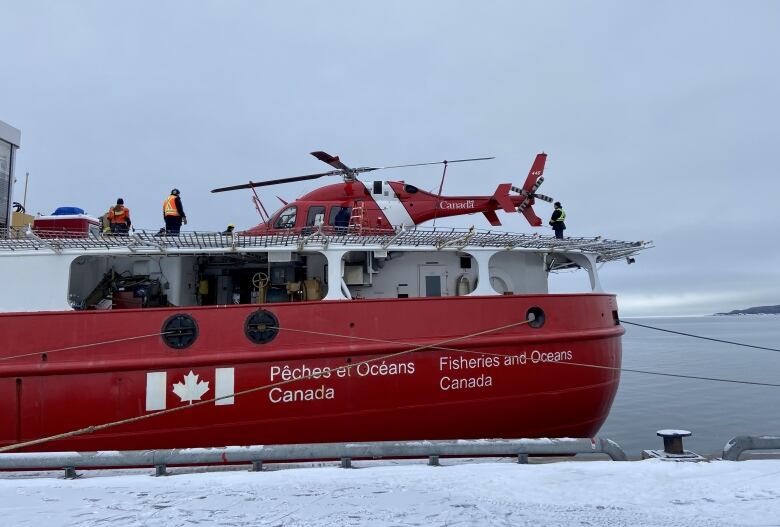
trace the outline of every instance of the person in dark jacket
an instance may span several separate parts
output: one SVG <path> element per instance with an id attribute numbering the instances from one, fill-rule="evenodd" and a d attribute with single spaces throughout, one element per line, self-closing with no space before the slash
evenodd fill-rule
<path id="1" fill-rule="evenodd" d="M 555 237 L 559 239 L 563 239 L 563 232 L 566 228 L 565 221 L 566 215 L 564 211 L 560 202 L 555 202 L 554 205 L 555 210 L 554 211 L 549 222 L 553 229 L 555 234 Z"/>
<path id="2" fill-rule="evenodd" d="M 351 216 L 352 211 L 350 207 L 340 207 L 334 218 L 335 233 L 340 234 L 344 234 L 347 232 Z"/>
<path id="3" fill-rule="evenodd" d="M 187 221 L 180 197 L 180 191 L 174 187 L 169 196 L 163 203 L 163 214 L 166 227 L 166 233 L 171 236 L 178 236 L 181 228 L 182 224 L 186 225 Z"/>

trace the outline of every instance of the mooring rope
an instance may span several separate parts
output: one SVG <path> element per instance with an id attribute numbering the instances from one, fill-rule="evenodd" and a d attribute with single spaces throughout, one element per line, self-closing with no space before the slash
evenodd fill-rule
<path id="1" fill-rule="evenodd" d="M 656 327 L 633 322 L 622 319 L 619 322 L 626 324 L 632 325 L 663 332 L 665 332 L 690 337 L 706 340 L 735 345 L 745 347 L 770 351 L 780 352 L 780 349 L 747 344 L 743 343 L 708 337 L 688 333 L 666 329 Z"/>
<path id="2" fill-rule="evenodd" d="M 682 378 L 739 384 L 775 387 L 780 387 L 780 384 L 722 378 L 677 374 L 644 370 L 626 368 L 567 361 L 561 361 L 553 364 L 577 366 L 616 371 Z M 271 328 L 294 332 L 346 338 L 387 344 L 406 345 L 414 345 L 409 343 L 400 342 L 396 340 L 390 340 L 382 339 L 321 332 L 291 328 L 284 328 L 276 326 L 267 326 Z M 453 348 L 431 345 L 429 349 L 467 353 L 505 358 L 513 355 L 511 354 L 490 352 L 457 348 Z"/>
<path id="3" fill-rule="evenodd" d="M 0 361 L 2 361 L 31 356 L 47 354 L 46 355 L 56 352 L 72 350 L 117 343 L 164 335 L 170 333 L 176 333 L 171 331 L 166 332 L 160 332 L 149 334 L 132 336 L 123 338 L 97 342 L 71 346 L 42 351 L 33 352 L 11 356 L 0 357 Z"/>
<path id="4" fill-rule="evenodd" d="M 158 411 L 148 414 L 97 425 L 93 425 L 70 431 L 33 440 L 0 447 L 0 453 L 77 436 L 87 434 L 121 425 L 128 424 L 216 402 L 220 400 L 232 398 L 273 388 L 294 382 L 311 379 L 320 375 L 320 373 L 307 375 L 247 389 L 230 394 L 190 403 L 189 405 Z M 451 338 L 433 344 L 417 346 L 411 349 L 392 353 L 353 363 L 349 363 L 336 369 L 342 368 L 346 370 L 362 365 L 393 358 L 403 355 L 435 347 L 452 342 L 527 324 L 532 320 L 521 321 L 465 335 Z"/>
<path id="5" fill-rule="evenodd" d="M 774 387 L 780 387 L 780 384 L 759 382 L 755 381 L 747 381 L 731 379 L 668 373 L 611 366 L 563 361 L 550 364 L 575 366 L 633 373 L 639 373 L 651 375 L 672 377 L 730 383 Z M 505 357 L 510 355 L 480 351 L 461 349 L 456 350 L 466 353 L 470 353 L 500 357 Z"/>

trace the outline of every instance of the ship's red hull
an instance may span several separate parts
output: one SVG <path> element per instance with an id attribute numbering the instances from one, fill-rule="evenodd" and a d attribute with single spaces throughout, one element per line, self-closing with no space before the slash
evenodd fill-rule
<path id="1" fill-rule="evenodd" d="M 616 323 L 615 296 L 599 294 L 521 295 L 284 303 L 261 306 L 278 318 L 279 333 L 267 344 L 254 344 L 245 335 L 245 321 L 259 306 L 209 307 L 43 313 L 0 314 L 0 447 L 94 425 L 146 415 L 150 418 L 75 437 L 40 444 L 26 450 L 123 450 L 256 444 L 500 437 L 593 436 L 607 417 L 618 383 L 623 329 Z M 192 345 L 179 351 L 166 345 L 160 335 L 163 323 L 178 312 L 190 315 L 198 325 L 198 337 Z M 521 322 L 531 307 L 542 308 L 546 321 L 540 329 L 518 324 L 498 331 L 485 331 Z M 277 385 L 227 399 L 190 407 L 191 403 L 267 385 Z M 386 358 L 379 357 L 427 345 L 440 346 Z M 181 407 L 186 409 L 154 416 L 156 411 Z M 318 372 L 316 378 L 288 380 Z M 484 333 L 454 342 L 452 338 L 479 333 Z M 355 365 L 373 357 L 380 359 L 369 364 Z"/>

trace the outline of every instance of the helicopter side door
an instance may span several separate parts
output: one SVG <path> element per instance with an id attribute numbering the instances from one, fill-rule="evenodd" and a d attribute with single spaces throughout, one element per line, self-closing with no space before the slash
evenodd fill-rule
<path id="1" fill-rule="evenodd" d="M 310 205 L 306 214 L 306 218 L 305 227 L 316 227 L 321 224 L 324 224 L 325 213 L 326 207 L 323 205 Z"/>
<path id="2" fill-rule="evenodd" d="M 324 205 L 317 204 L 313 205 L 301 205 L 301 210 L 300 214 L 302 223 L 303 223 L 300 229 L 301 234 L 308 235 L 315 231 L 322 225 L 325 223 L 325 218 L 326 206 Z"/>

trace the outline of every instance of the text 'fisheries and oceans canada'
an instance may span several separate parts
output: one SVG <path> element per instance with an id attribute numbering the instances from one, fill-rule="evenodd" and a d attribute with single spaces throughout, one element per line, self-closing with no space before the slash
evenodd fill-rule
<path id="1" fill-rule="evenodd" d="M 472 370 L 504 367 L 511 366 L 522 366 L 528 364 L 553 363 L 572 361 L 573 353 L 569 350 L 554 352 L 544 352 L 537 350 L 532 351 L 513 355 L 487 355 L 476 357 L 450 356 L 440 356 L 439 361 L 439 371 L 449 373 L 441 377 L 439 383 L 439 388 L 445 391 L 489 387 L 493 386 L 493 377 L 486 373 L 465 377 L 453 377 L 455 373 Z"/>
<path id="2" fill-rule="evenodd" d="M 280 366 L 272 366 L 270 370 L 270 379 L 272 383 L 287 382 L 302 379 L 319 379 L 381 377 L 404 375 L 412 375 L 416 372 L 414 362 L 395 363 L 384 361 L 377 361 L 369 363 L 359 363 L 354 366 L 326 367 L 311 367 L 305 364 L 292 367 L 288 365 Z M 279 386 L 269 389 L 269 400 L 273 403 L 285 403 L 320 400 L 331 400 L 336 398 L 335 388 L 324 383 L 318 387 L 307 389 Z"/>
<path id="3" fill-rule="evenodd" d="M 336 389 L 329 381 L 340 379 L 383 378 L 398 376 L 410 376 L 415 374 L 416 366 L 413 361 L 401 362 L 374 361 L 336 367 L 314 367 L 304 364 L 294 366 L 286 365 L 275 365 L 270 367 L 270 381 L 279 385 L 271 388 L 267 394 L 271 403 L 286 403 L 336 399 Z M 447 373 L 439 378 L 439 389 L 446 391 L 490 387 L 494 385 L 494 379 L 490 371 L 494 369 L 531 364 L 555 363 L 571 361 L 574 355 L 570 350 L 551 352 L 533 351 L 511 355 L 486 355 L 471 357 L 445 355 L 438 358 L 439 372 Z M 285 384 L 298 380 L 323 380 L 319 386 L 304 388 Z M 458 375 L 465 374 L 470 376 L 464 377 Z"/>

